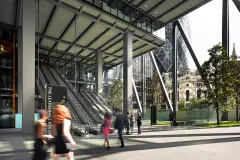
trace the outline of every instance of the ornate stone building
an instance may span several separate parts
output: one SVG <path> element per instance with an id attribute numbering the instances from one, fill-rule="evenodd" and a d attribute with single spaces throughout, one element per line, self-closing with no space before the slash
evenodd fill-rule
<path id="1" fill-rule="evenodd" d="M 184 70 L 186 71 L 179 72 L 178 75 L 178 102 L 184 102 L 188 103 L 190 100 L 194 98 L 199 99 L 205 98 L 205 92 L 206 88 L 200 75 L 197 70 Z M 170 100 L 172 101 L 172 74 L 170 73 L 163 73 L 162 76 L 166 86 Z M 158 103 L 157 101 L 158 108 L 165 109 L 166 107 L 165 99 L 164 98 L 163 93 L 159 93 L 161 94 L 158 94 Z"/>

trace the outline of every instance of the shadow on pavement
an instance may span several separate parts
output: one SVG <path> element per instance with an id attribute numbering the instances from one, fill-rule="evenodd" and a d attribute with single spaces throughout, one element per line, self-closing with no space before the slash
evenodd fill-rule
<path id="1" fill-rule="evenodd" d="M 234 137 L 230 138 L 219 138 L 203 140 L 184 141 L 175 142 L 161 143 L 150 143 L 146 142 L 145 144 L 134 145 L 132 146 L 127 146 L 124 148 L 122 148 L 114 147 L 109 150 L 104 149 L 106 148 L 98 147 L 96 146 L 88 149 L 84 149 L 78 150 L 75 151 L 75 155 L 92 155 L 91 158 L 100 158 L 100 157 L 108 155 L 117 153 L 133 151 L 144 150 L 156 149 L 167 148 L 179 147 L 195 145 L 212 144 L 216 143 L 235 142 L 240 141 L 240 137 Z M 86 158 L 80 158 L 83 160 Z M 89 156 L 88 158 L 85 159 L 89 159 Z"/>

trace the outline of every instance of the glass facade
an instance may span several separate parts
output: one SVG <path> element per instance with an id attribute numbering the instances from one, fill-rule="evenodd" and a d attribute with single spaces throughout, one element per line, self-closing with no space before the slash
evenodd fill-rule
<path id="1" fill-rule="evenodd" d="M 15 115 L 13 109 L 14 107 L 15 109 L 17 102 L 16 104 L 17 99 L 13 96 L 16 90 L 13 87 L 13 82 L 14 84 L 13 77 L 13 73 L 15 72 L 13 69 L 13 56 L 16 57 L 13 54 L 13 32 L 8 32 L 10 31 L 3 30 L 0 28 L 1 35 L 0 36 L 0 45 L 1 49 L 0 54 L 0 129 L 3 128 L 14 128 L 14 119 Z M 15 85 L 16 87 L 16 82 Z"/>
<path id="2" fill-rule="evenodd" d="M 128 4 L 128 3 L 121 0 L 84 0 L 84 1 L 101 9 L 104 11 L 109 13 L 121 19 L 138 27 L 150 33 L 152 33 L 156 31 L 160 28 L 160 23 L 159 23 L 151 18 L 152 17 L 147 16 L 141 12 L 141 11 L 134 8 Z"/>
<path id="3" fill-rule="evenodd" d="M 154 67 L 151 60 L 149 53 L 135 58 L 133 60 L 133 77 L 141 104 L 145 105 L 147 104 L 151 105 L 152 103 L 152 94 L 150 82 L 151 82 L 154 71 Z M 122 64 L 119 65 L 114 67 L 105 74 L 104 75 L 104 82 L 108 81 L 110 85 L 112 80 L 118 78 L 123 79 L 123 76 L 122 72 L 123 72 L 122 68 Z M 109 88 L 108 90 L 109 84 L 108 86 L 104 85 L 103 94 L 105 98 L 107 98 L 109 93 Z M 134 108 L 138 108 L 137 99 L 135 94 L 133 92 L 133 106 Z"/>
<path id="4" fill-rule="evenodd" d="M 161 61 L 165 68 L 168 72 L 171 72 L 172 66 L 172 23 L 169 24 L 165 26 L 165 46 L 160 49 L 156 49 L 154 52 L 157 56 L 157 58 Z M 176 37 L 177 41 L 177 46 L 178 64 L 178 70 L 180 71 L 185 70 L 188 68 L 188 64 L 187 57 L 188 50 L 182 37 L 178 29 L 177 28 L 177 33 Z M 186 33 L 185 33 L 190 41 L 191 41 L 191 34 L 189 24 L 189 20 L 187 16 L 186 16 L 179 19 Z"/>

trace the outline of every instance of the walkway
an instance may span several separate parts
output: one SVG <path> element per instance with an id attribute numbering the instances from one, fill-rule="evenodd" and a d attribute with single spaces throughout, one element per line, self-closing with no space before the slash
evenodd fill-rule
<path id="1" fill-rule="evenodd" d="M 111 144 L 112 148 L 108 151 L 101 147 L 103 141 L 100 136 L 93 136 L 82 138 L 83 139 L 77 138 L 78 148 L 75 153 L 76 154 L 75 159 L 88 160 L 111 160 L 113 159 L 118 160 L 122 159 L 127 160 L 160 160 L 158 159 L 169 160 L 178 159 L 184 157 L 185 160 L 200 160 L 204 159 L 211 160 L 220 160 L 233 159 L 238 156 L 240 141 L 239 127 L 231 128 L 200 129 L 198 128 L 177 128 L 173 129 L 158 127 L 145 127 L 143 134 L 139 136 L 135 134 L 131 136 L 125 136 L 126 146 L 125 148 L 118 148 L 118 141 L 116 135 L 111 135 Z M 30 159 L 31 153 L 30 151 L 32 144 L 30 137 L 15 133 L 10 133 L 12 134 L 4 135 L 0 134 L 0 160 L 10 159 L 23 160 Z"/>

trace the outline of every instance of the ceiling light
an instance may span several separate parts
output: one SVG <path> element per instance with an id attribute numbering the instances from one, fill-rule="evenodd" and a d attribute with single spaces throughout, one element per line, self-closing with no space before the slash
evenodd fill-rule
<path id="1" fill-rule="evenodd" d="M 156 10 L 155 13 L 156 14 L 157 14 Z"/>
<path id="2" fill-rule="evenodd" d="M 138 12 L 137 13 L 138 15 Z"/>
<path id="3" fill-rule="evenodd" d="M 145 5 L 145 7 L 148 7 L 148 5 Z"/>

